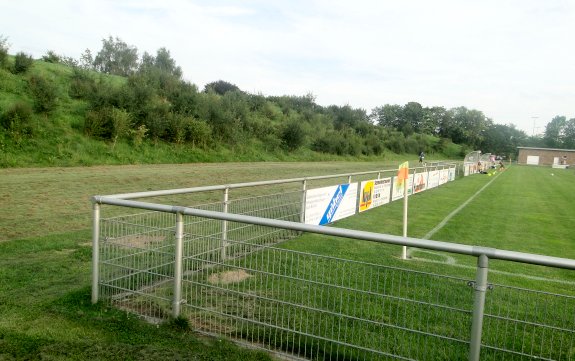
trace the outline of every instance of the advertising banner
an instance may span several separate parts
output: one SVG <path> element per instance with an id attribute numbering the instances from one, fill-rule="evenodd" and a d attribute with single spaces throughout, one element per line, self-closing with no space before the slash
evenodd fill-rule
<path id="1" fill-rule="evenodd" d="M 321 225 L 328 224 L 335 221 L 355 214 L 357 203 L 357 183 L 351 183 L 328 187 L 306 190 L 305 224 Z"/>
<path id="2" fill-rule="evenodd" d="M 396 177 L 392 177 L 392 201 L 395 201 L 404 197 L 404 191 L 403 187 L 396 187 Z M 410 174 L 408 180 L 408 195 L 412 195 L 413 183 L 413 174 Z"/>
<path id="3" fill-rule="evenodd" d="M 391 177 L 386 178 L 366 181 L 361 182 L 361 188 L 359 206 L 359 213 L 367 210 L 390 202 L 391 194 Z"/>
<path id="4" fill-rule="evenodd" d="M 448 182 L 449 180 L 449 169 L 443 169 L 439 171 L 440 175 L 439 176 L 439 185 L 442 185 Z"/>
<path id="5" fill-rule="evenodd" d="M 427 188 L 428 172 L 424 172 L 420 173 L 417 173 L 414 175 L 413 192 L 415 194 L 426 190 Z"/>
<path id="6" fill-rule="evenodd" d="M 428 171 L 428 180 L 427 189 L 434 188 L 439 186 L 440 176 L 440 171 L 438 170 Z"/>

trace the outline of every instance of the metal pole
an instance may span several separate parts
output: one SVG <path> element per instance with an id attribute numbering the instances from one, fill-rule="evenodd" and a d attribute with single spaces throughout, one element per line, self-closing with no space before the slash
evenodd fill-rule
<path id="1" fill-rule="evenodd" d="M 180 307 L 182 298 L 181 294 L 182 280 L 182 273 L 183 251 L 183 231 L 184 227 L 183 222 L 183 213 L 178 212 L 176 215 L 175 248 L 175 253 L 174 286 L 173 305 L 172 309 L 173 313 L 173 317 L 176 318 L 180 316 Z"/>
<path id="2" fill-rule="evenodd" d="M 474 290 L 474 300 L 471 335 L 469 359 L 471 361 L 480 361 L 480 356 L 483 321 L 484 314 L 485 298 L 488 285 L 487 283 L 488 271 L 488 257 L 483 254 L 478 257 L 476 276 L 476 280 L 473 284 Z"/>
<path id="3" fill-rule="evenodd" d="M 306 199 L 306 195 L 307 181 L 304 179 L 302 183 L 302 197 L 301 206 L 300 219 L 300 223 L 305 223 L 305 215 Z"/>
<path id="4" fill-rule="evenodd" d="M 224 220 L 222 222 L 222 232 L 221 255 L 221 261 L 225 261 L 225 260 L 227 256 L 227 246 L 228 248 L 227 235 L 228 221 Z M 229 188 L 227 186 L 224 190 L 223 211 L 223 213 L 228 213 Z"/>
<path id="5" fill-rule="evenodd" d="M 407 237 L 407 233 L 408 211 L 408 190 L 409 176 L 409 172 L 408 174 L 408 178 L 404 180 L 404 193 L 403 214 L 403 237 Z M 407 246 L 403 246 L 402 249 L 402 254 L 401 259 L 406 260 L 407 258 Z"/>
<path id="6" fill-rule="evenodd" d="M 352 175 L 349 175 L 348 178 L 348 183 L 351 184 L 352 180 Z"/>
<path id="7" fill-rule="evenodd" d="M 92 242 L 92 291 L 91 302 L 94 304 L 98 302 L 99 296 L 99 244 L 100 222 L 100 204 L 95 202 L 93 204 L 93 219 Z"/>

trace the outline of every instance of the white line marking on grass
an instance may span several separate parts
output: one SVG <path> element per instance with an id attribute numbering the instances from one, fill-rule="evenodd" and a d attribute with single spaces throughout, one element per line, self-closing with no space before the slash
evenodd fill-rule
<path id="1" fill-rule="evenodd" d="M 447 216 L 435 227 L 424 236 L 423 239 L 429 240 L 434 234 L 446 225 L 449 220 L 450 220 L 465 207 L 478 195 L 492 183 L 496 178 L 500 174 L 497 174 L 494 178 L 485 185 L 468 199 L 453 211 Z M 446 254 L 430 251 L 426 251 L 419 249 L 410 247 L 408 251 L 410 255 L 416 252 L 422 253 L 426 253 L 441 256 L 446 258 L 445 264 L 456 264 L 456 259 Z"/>
<path id="2" fill-rule="evenodd" d="M 445 226 L 448 221 L 450 220 L 458 213 L 464 208 L 478 195 L 492 183 L 500 175 L 499 174 L 490 181 L 474 194 L 467 200 L 447 216 L 435 227 L 424 236 L 423 239 L 429 240 L 435 233 Z"/>
<path id="3" fill-rule="evenodd" d="M 445 261 L 431 260 L 429 259 L 412 257 L 411 260 L 433 263 L 445 264 L 457 267 L 471 269 L 476 269 L 476 267 L 472 266 L 457 264 L 457 260 L 453 257 L 444 253 L 414 248 L 409 248 L 408 251 L 410 255 L 414 253 L 424 253 L 431 254 L 445 258 Z M 447 224 L 447 222 L 457 214 L 494 181 L 499 174 L 497 174 L 494 178 L 485 185 L 461 205 L 444 218 L 439 224 L 426 234 L 423 238 L 429 240 L 433 235 Z M 546 278 L 515 273 L 495 270 L 490 268 L 488 272 L 511 276 L 520 277 L 532 280 L 553 282 L 570 285 L 575 285 L 575 282 L 571 281 Z"/>
<path id="4" fill-rule="evenodd" d="M 524 278 L 532 280 L 541 281 L 552 282 L 569 285 L 575 285 L 575 282 L 566 280 L 548 278 L 515 273 L 511 272 L 496 270 L 489 268 L 489 273 L 494 273 L 509 276 Z M 452 266 L 462 268 L 476 270 L 478 267 L 472 266 L 459 264 L 427 259 L 423 258 L 412 258 L 412 260 L 431 263 L 444 264 L 448 264 Z M 422 252 L 420 249 L 418 252 Z M 430 253 L 432 252 L 424 251 Z"/>

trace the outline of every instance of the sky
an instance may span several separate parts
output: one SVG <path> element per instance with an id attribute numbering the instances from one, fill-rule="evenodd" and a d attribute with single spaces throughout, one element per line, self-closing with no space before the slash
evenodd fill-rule
<path id="1" fill-rule="evenodd" d="M 481 111 L 496 124 L 514 125 L 529 135 L 542 133 L 552 118 L 558 115 L 575 118 L 575 0 L 354 0 L 97 0 L 19 0 L 4 1 L 0 8 L 0 35 L 8 38 L 11 54 L 23 51 L 38 59 L 49 50 L 78 59 L 86 48 L 95 56 L 102 47 L 102 38 L 117 37 L 142 52 L 153 54 L 164 46 L 183 71 L 185 79 L 197 85 L 200 90 L 209 82 L 225 80 L 248 92 L 266 95 L 314 95 L 319 105 L 348 105 L 366 110 L 368 114 L 377 106 L 418 102 L 425 107 L 442 106 L 448 109 L 461 106 Z"/>

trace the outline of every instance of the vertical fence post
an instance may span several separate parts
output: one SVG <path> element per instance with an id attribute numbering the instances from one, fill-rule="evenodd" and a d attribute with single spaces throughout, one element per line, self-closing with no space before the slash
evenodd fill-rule
<path id="1" fill-rule="evenodd" d="M 93 218 L 92 241 L 92 287 L 91 302 L 94 304 L 98 302 L 99 296 L 99 244 L 100 222 L 100 204 L 93 200 Z"/>
<path id="2" fill-rule="evenodd" d="M 227 249 L 228 245 L 227 238 L 227 233 L 228 223 L 225 219 L 222 222 L 222 232 L 221 239 L 222 237 L 221 248 L 221 261 L 225 261 L 227 257 Z M 223 213 L 228 213 L 229 186 L 224 189 L 223 209 Z"/>
<path id="3" fill-rule="evenodd" d="M 302 195 L 301 206 L 300 219 L 300 223 L 305 223 L 305 214 L 306 200 L 306 196 L 307 182 L 305 178 L 302 183 Z"/>
<path id="4" fill-rule="evenodd" d="M 176 318 L 180 316 L 180 308 L 182 297 L 181 293 L 182 283 L 182 273 L 183 251 L 183 214 L 179 211 L 176 215 L 175 249 L 174 276 L 174 284 L 173 305 L 172 309 L 173 317 Z"/>
<path id="5" fill-rule="evenodd" d="M 351 184 L 352 180 L 352 175 L 349 175 L 348 178 L 348 184 Z"/>
<path id="6" fill-rule="evenodd" d="M 487 289 L 488 263 L 488 257 L 485 255 L 480 255 L 478 258 L 475 283 L 473 283 L 474 293 L 474 300 L 470 346 L 469 361 L 479 361 L 480 357 L 482 330 L 484 313 L 485 299 Z"/>

